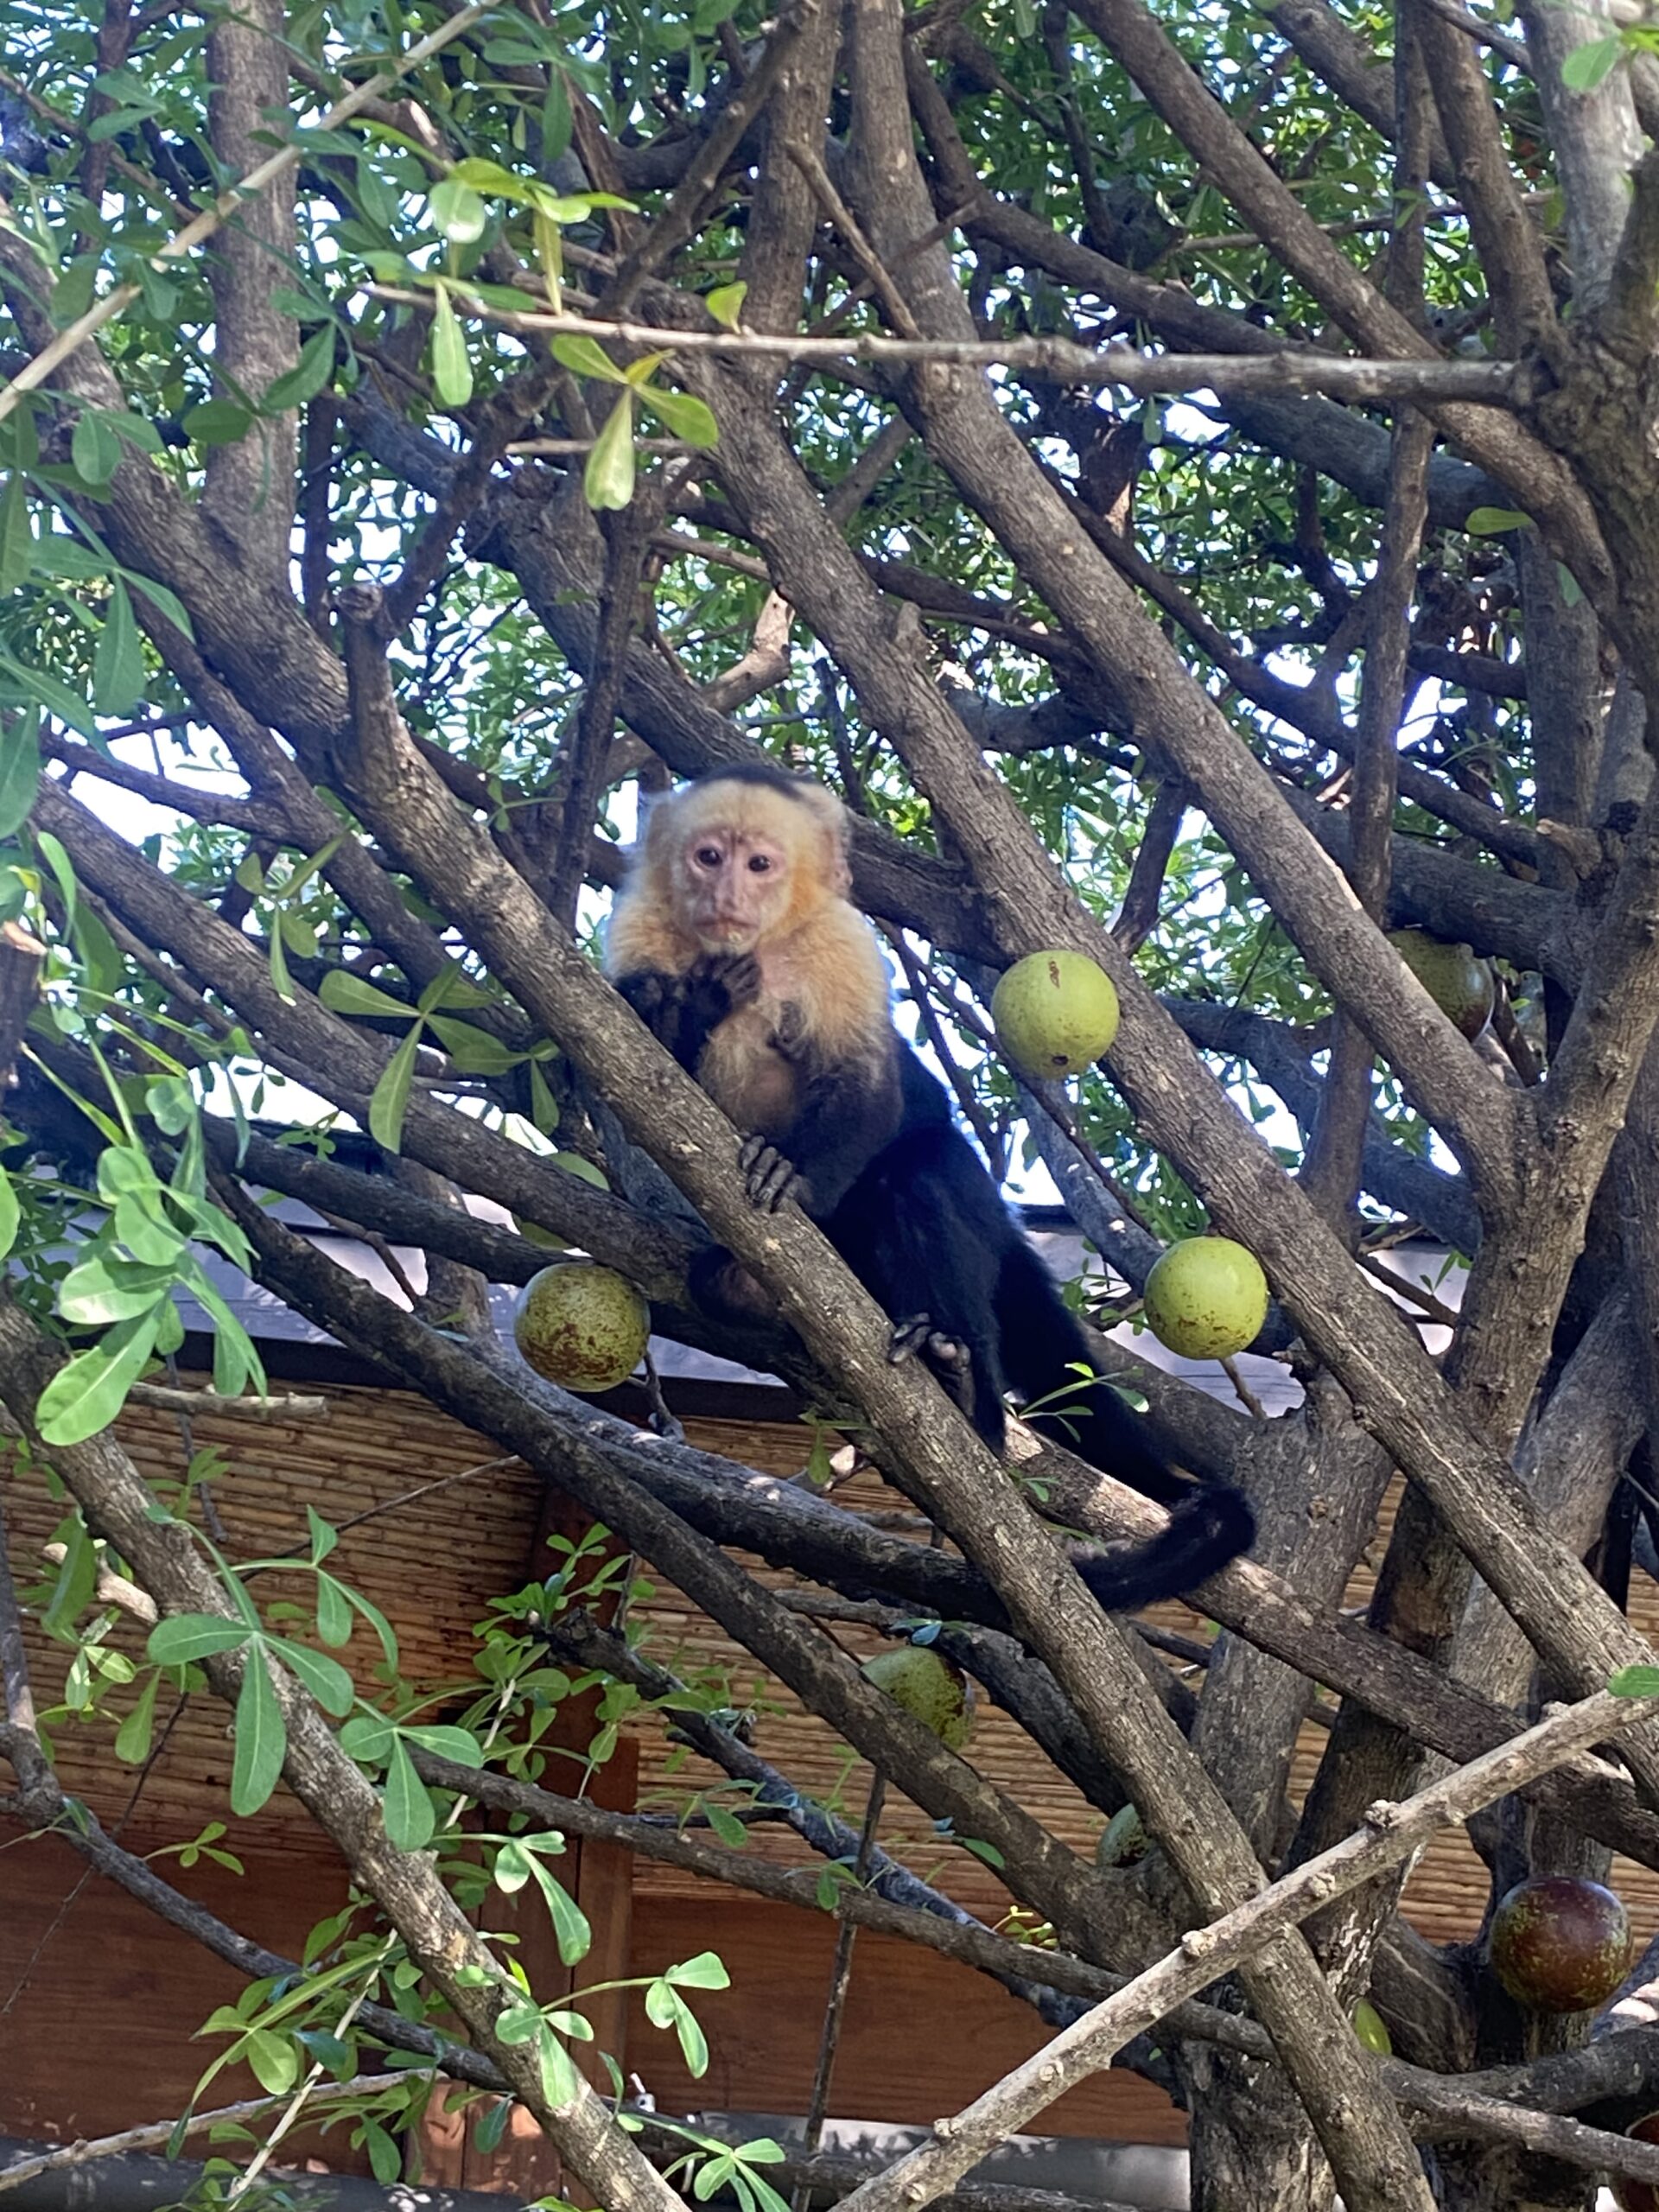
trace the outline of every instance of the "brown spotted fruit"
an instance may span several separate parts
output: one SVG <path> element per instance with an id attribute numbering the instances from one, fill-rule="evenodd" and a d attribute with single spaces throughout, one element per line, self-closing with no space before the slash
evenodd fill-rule
<path id="1" fill-rule="evenodd" d="M 601 1394 L 616 1386 L 633 1372 L 645 1351 L 650 1331 L 649 1306 L 636 1288 L 614 1271 L 587 1260 L 572 1260 L 542 1269 L 523 1289 L 514 1316 L 514 1336 L 521 1356 L 539 1375 L 565 1389 L 582 1394 Z"/>
<path id="2" fill-rule="evenodd" d="M 1449 1020 L 1472 1041 L 1485 1030 L 1494 1009 L 1496 986 L 1491 964 L 1476 956 L 1467 943 L 1447 943 L 1419 930 L 1409 929 L 1391 932 L 1389 941 Z"/>
<path id="3" fill-rule="evenodd" d="M 968 1740 L 973 1720 L 972 1692 L 965 1676 L 930 1647 L 908 1644 L 881 1653 L 863 1663 L 863 1676 L 920 1721 L 950 1750 L 960 1751 Z"/>
<path id="4" fill-rule="evenodd" d="M 1566 2014 L 1585 2011 L 1602 2003 L 1617 1989 L 1630 1967 L 1634 1942 L 1628 1916 L 1621 1899 L 1605 1885 L 1580 1878 L 1553 1874 L 1534 1878 L 1510 1889 L 1496 1909 L 1489 1936 L 1489 1961 L 1503 1986 L 1517 2004 L 1541 2013 Z"/>

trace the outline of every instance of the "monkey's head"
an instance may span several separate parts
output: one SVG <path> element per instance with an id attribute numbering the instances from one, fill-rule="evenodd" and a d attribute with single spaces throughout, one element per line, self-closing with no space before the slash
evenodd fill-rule
<path id="1" fill-rule="evenodd" d="M 650 807 L 644 840 L 644 865 L 667 899 L 675 920 L 706 952 L 747 953 L 766 940 L 789 934 L 830 900 L 844 897 L 849 887 L 845 810 L 830 791 L 756 763 L 715 770 Z"/>

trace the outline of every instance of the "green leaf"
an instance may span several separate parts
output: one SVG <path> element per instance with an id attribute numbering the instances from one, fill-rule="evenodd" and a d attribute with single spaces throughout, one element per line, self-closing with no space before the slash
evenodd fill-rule
<path id="1" fill-rule="evenodd" d="M 464 334 L 447 289 L 440 286 L 435 293 L 432 341 L 432 367 L 435 387 L 441 401 L 448 408 L 462 407 L 472 398 L 474 378 Z"/>
<path id="2" fill-rule="evenodd" d="M 1592 92 L 1605 79 L 1624 52 L 1622 40 L 1616 35 L 1597 38 L 1576 48 L 1565 57 L 1560 68 L 1561 83 L 1569 90 L 1581 93 Z"/>
<path id="3" fill-rule="evenodd" d="M 118 1731 L 114 1745 L 115 1756 L 125 1764 L 142 1764 L 149 1755 L 153 1735 L 155 1713 L 162 1676 L 157 1673 L 151 1675 L 136 1706 Z"/>
<path id="4" fill-rule="evenodd" d="M 280 2096 L 292 2088 L 299 2077 L 301 2053 L 292 2039 L 267 2030 L 256 2029 L 249 2032 L 239 2051 L 266 2094 Z"/>
<path id="5" fill-rule="evenodd" d="M 248 1817 L 265 1805 L 277 1784 L 286 1749 L 286 1734 L 281 1708 L 261 1643 L 254 1642 L 249 1648 L 235 1714 L 233 1764 L 230 1796 L 232 1808 L 240 1817 Z"/>
<path id="6" fill-rule="evenodd" d="M 395 1154 L 400 1150 L 402 1129 L 407 1109 L 423 1022 L 417 1021 L 397 1047 L 376 1084 L 369 1105 L 370 1134 L 386 1151 Z"/>
<path id="7" fill-rule="evenodd" d="M 1616 1696 L 1632 1698 L 1645 1698 L 1659 1696 L 1659 1666 L 1649 1664 L 1634 1664 L 1617 1671 L 1609 1681 L 1608 1688 Z"/>
<path id="8" fill-rule="evenodd" d="M 635 457 L 633 442 L 633 394 L 626 391 L 616 404 L 589 453 L 583 476 L 584 495 L 589 506 L 596 510 L 619 511 L 626 508 L 632 498 L 635 480 Z"/>
<path id="9" fill-rule="evenodd" d="M 53 1594 L 41 1621 L 45 1632 L 55 1638 L 68 1639 L 79 1616 L 91 1603 L 95 1593 L 98 1552 L 80 1516 L 73 1515 L 58 1532 L 65 1545 L 65 1557 L 60 1565 Z"/>
<path id="10" fill-rule="evenodd" d="M 559 1124 L 560 1109 L 537 1064 L 532 1059 L 529 1068 L 531 1119 L 537 1129 L 545 1135 L 550 1135 Z"/>
<path id="11" fill-rule="evenodd" d="M 363 2125 L 364 2143 L 368 2152 L 374 2177 L 385 2187 L 390 2188 L 402 2178 L 403 2162 L 402 2152 L 397 2141 L 382 2124 L 372 2120 L 365 2120 Z"/>
<path id="12" fill-rule="evenodd" d="M 343 1719 L 351 1710 L 355 1699 L 354 1685 L 347 1670 L 336 1661 L 288 1639 L 273 1640 L 271 1648 L 299 1679 L 326 1713 L 334 1719 Z"/>
<path id="13" fill-rule="evenodd" d="M 176 1275 L 172 1268 L 140 1266 L 96 1247 L 64 1279 L 58 1292 L 57 1310 L 73 1326 L 107 1326 L 149 1312 L 168 1293 Z"/>
<path id="14" fill-rule="evenodd" d="M 549 72 L 549 86 L 541 116 L 542 148 L 541 154 L 543 166 L 549 167 L 558 161 L 569 146 L 572 134 L 573 120 L 569 88 L 563 72 L 556 67 Z"/>
<path id="15" fill-rule="evenodd" d="M 703 303 L 711 318 L 723 327 L 734 333 L 738 328 L 741 308 L 747 294 L 747 283 L 735 282 L 716 288 L 705 296 Z"/>
<path id="16" fill-rule="evenodd" d="M 33 565 L 35 549 L 23 478 L 19 472 L 10 476 L 3 496 L 0 500 L 0 595 L 16 591 L 27 579 Z"/>
<path id="17" fill-rule="evenodd" d="M 246 435 L 254 419 L 249 410 L 227 397 L 212 397 L 190 407 L 181 417 L 181 428 L 194 442 L 207 448 L 236 443 Z"/>
<path id="18" fill-rule="evenodd" d="M 123 457 L 122 442 L 102 410 L 88 408 L 80 412 L 71 439 L 71 461 L 76 474 L 90 486 L 104 486 L 111 479 Z"/>
<path id="19" fill-rule="evenodd" d="M 705 403 L 696 396 L 649 386 L 640 394 L 645 404 L 664 421 L 673 436 L 700 449 L 712 448 L 718 444 L 718 429 L 714 416 Z"/>
<path id="20" fill-rule="evenodd" d="M 481 237 L 488 221 L 488 211 L 484 200 L 470 185 L 452 174 L 433 187 L 429 196 L 429 205 L 435 226 L 449 242 L 460 245 L 472 244 Z"/>
<path id="21" fill-rule="evenodd" d="M 146 687 L 145 671 L 137 624 L 126 588 L 118 582 L 111 594 L 92 664 L 92 697 L 95 709 L 100 714 L 114 717 L 127 715 L 143 696 Z"/>
<path id="22" fill-rule="evenodd" d="M 322 978 L 317 994 L 324 1006 L 342 1015 L 409 1017 L 410 1007 L 366 980 L 343 969 L 330 969 Z"/>
<path id="23" fill-rule="evenodd" d="M 550 2107 L 559 2108 L 578 2096 L 582 2081 L 563 2044 L 549 2027 L 543 2025 L 537 2043 L 543 2092 Z"/>
<path id="24" fill-rule="evenodd" d="M 555 337 L 550 346 L 554 357 L 563 365 L 579 376 L 620 384 L 626 381 L 625 373 L 613 365 L 597 341 L 576 334 Z"/>
<path id="25" fill-rule="evenodd" d="M 55 1447 L 79 1443 L 107 1427 L 121 1408 L 131 1384 L 143 1373 L 156 1340 L 159 1317 L 154 1309 L 112 1327 L 99 1344 L 74 1357 L 54 1376 L 41 1394 L 35 1410 L 35 1424 L 44 1442 Z"/>
<path id="26" fill-rule="evenodd" d="M 317 1630 L 323 1643 L 337 1649 L 349 1643 L 353 1624 L 353 1613 L 349 1599 L 342 1586 L 331 1575 L 320 1573 L 317 1580 Z"/>
<path id="27" fill-rule="evenodd" d="M 674 1986 L 710 1989 L 724 1989 L 730 1986 L 730 1976 L 719 1955 L 709 1950 L 683 1962 L 671 1966 L 663 1978 Z"/>
<path id="28" fill-rule="evenodd" d="M 428 1016 L 429 1027 L 436 1033 L 458 1071 L 490 1077 L 503 1074 L 518 1064 L 524 1055 L 512 1051 L 493 1035 L 451 1017 L 435 1014 Z"/>
<path id="29" fill-rule="evenodd" d="M 450 1725 L 434 1724 L 406 1726 L 401 1732 L 404 1738 L 430 1752 L 474 1770 L 482 1769 L 485 1756 L 475 1737 L 467 1730 Z"/>
<path id="30" fill-rule="evenodd" d="M 260 399 L 260 412 L 269 416 L 300 408 L 317 395 L 329 382 L 334 371 L 336 336 L 334 325 L 328 322 L 302 345 L 296 365 L 274 379 Z"/>
<path id="31" fill-rule="evenodd" d="M 450 179 L 478 190 L 515 198 L 522 197 L 524 188 L 520 180 L 501 165 L 482 157 L 469 156 L 454 164 L 449 172 Z"/>
<path id="32" fill-rule="evenodd" d="M 397 1847 L 408 1852 L 420 1851 L 429 1842 L 436 1828 L 436 1813 L 430 1796 L 417 1774 L 402 1739 L 394 1737 L 383 1796 L 383 1811 L 387 1836 Z"/>
<path id="33" fill-rule="evenodd" d="M 21 1217 L 19 1200 L 10 1174 L 0 1168 L 0 1259 L 3 1259 L 10 1253 L 17 1235 Z"/>
<path id="34" fill-rule="evenodd" d="M 715 1802 L 708 1802 L 703 1808 L 710 1828 L 719 1840 L 728 1847 L 735 1850 L 747 1848 L 749 1831 L 729 1808 Z"/>
<path id="35" fill-rule="evenodd" d="M 169 1617 L 157 1623 L 147 1638 L 146 1655 L 153 1662 L 162 1666 L 179 1666 L 241 1647 L 255 1633 L 248 1624 L 214 1614 L 184 1614 Z"/>
<path id="36" fill-rule="evenodd" d="M 1481 505 L 1471 512 L 1464 527 L 1471 534 L 1478 536 L 1497 535 L 1525 526 L 1530 518 L 1522 512 Z"/>
<path id="37" fill-rule="evenodd" d="M 357 1763 L 375 1765 L 385 1763 L 396 1734 L 394 1724 L 379 1714 L 357 1714 L 339 1732 L 341 1748 Z"/>

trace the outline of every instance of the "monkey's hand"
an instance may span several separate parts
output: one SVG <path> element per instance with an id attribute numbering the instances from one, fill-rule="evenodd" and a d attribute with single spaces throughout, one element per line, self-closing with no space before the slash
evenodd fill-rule
<path id="1" fill-rule="evenodd" d="M 972 1394 L 972 1359 L 969 1346 L 959 1338 L 936 1329 L 929 1314 L 922 1313 L 895 1324 L 888 1344 L 888 1362 L 895 1365 L 919 1354 L 960 1410 L 971 1418 Z"/>
<path id="2" fill-rule="evenodd" d="M 758 1135 L 747 1137 L 739 1152 L 739 1165 L 744 1173 L 747 1192 L 751 1202 L 761 1210 L 773 1213 L 791 1198 L 805 1211 L 811 1211 L 811 1185 L 766 1139 Z"/>
<path id="3" fill-rule="evenodd" d="M 780 1007 L 778 1019 L 769 1040 L 772 1049 L 791 1065 L 800 1065 L 807 1058 L 809 1041 L 808 1024 L 803 1009 L 797 1001 L 785 1001 Z"/>
<path id="4" fill-rule="evenodd" d="M 617 990 L 661 1043 L 674 1051 L 686 996 L 683 979 L 653 970 L 643 971 L 618 981 Z"/>
<path id="5" fill-rule="evenodd" d="M 684 980 L 688 1007 L 693 1019 L 711 1029 L 732 1012 L 753 1001 L 760 994 L 762 979 L 760 963 L 753 954 L 702 955 L 688 970 Z"/>

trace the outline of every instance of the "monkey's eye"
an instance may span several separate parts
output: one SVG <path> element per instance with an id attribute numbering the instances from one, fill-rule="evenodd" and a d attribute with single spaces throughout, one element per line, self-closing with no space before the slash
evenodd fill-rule
<path id="1" fill-rule="evenodd" d="M 715 868 L 720 864 L 721 855 L 719 849 L 712 846 L 706 846 L 697 849 L 695 856 L 699 865 L 707 868 Z"/>
<path id="2" fill-rule="evenodd" d="M 749 860 L 747 865 L 750 872 L 758 874 L 768 872 L 772 865 L 770 859 L 763 855 L 754 855 Z"/>

